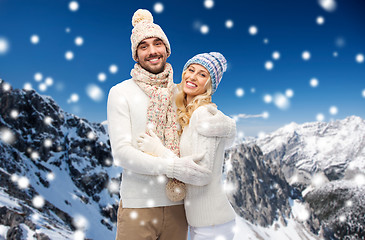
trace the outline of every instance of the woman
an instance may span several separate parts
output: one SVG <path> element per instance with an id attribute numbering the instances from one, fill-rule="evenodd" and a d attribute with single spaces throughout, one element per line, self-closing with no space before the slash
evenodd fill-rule
<path id="1" fill-rule="evenodd" d="M 213 94 L 217 88 L 227 67 L 226 60 L 221 53 L 214 52 L 195 55 L 185 64 L 182 76 L 182 81 L 179 85 L 179 91 L 176 95 L 176 101 L 178 120 L 181 127 L 180 150 L 181 157 L 197 154 L 205 152 L 204 158 L 198 164 L 211 170 L 210 178 L 198 180 L 194 185 L 186 184 L 186 195 L 184 203 L 186 215 L 190 228 L 191 240 L 209 239 L 213 239 L 219 236 L 226 240 L 233 239 L 234 233 L 233 229 L 235 225 L 235 213 L 228 200 L 225 193 L 221 182 L 222 176 L 222 168 L 224 156 L 224 149 L 227 144 L 231 144 L 234 138 L 235 128 L 235 122 L 231 119 L 227 117 L 225 122 L 221 122 L 214 126 L 214 130 L 209 128 L 211 127 L 200 124 L 212 114 L 210 108 L 214 105 L 211 100 Z M 138 141 L 139 148 L 144 151 L 148 151 L 159 156 L 163 155 L 167 156 L 172 153 L 161 145 L 162 144 L 158 137 L 151 131 L 149 136 L 145 133 Z M 213 135 L 220 131 L 219 137 L 209 137 L 205 136 L 211 131 Z M 200 134 L 202 130 L 205 131 L 205 135 Z"/>

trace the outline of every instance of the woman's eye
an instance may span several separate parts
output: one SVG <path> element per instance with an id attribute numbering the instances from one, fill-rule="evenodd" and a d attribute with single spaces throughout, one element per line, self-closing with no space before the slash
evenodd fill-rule
<path id="1" fill-rule="evenodd" d="M 189 69 L 190 72 L 194 72 L 194 70 L 193 69 Z"/>
<path id="2" fill-rule="evenodd" d="M 205 74 L 201 74 L 201 76 L 205 78 L 207 76 Z"/>

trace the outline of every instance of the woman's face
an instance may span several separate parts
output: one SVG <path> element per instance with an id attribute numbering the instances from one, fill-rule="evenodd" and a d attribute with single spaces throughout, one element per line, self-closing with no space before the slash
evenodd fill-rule
<path id="1" fill-rule="evenodd" d="M 206 83 L 207 81 L 210 77 L 210 75 L 206 68 L 199 64 L 193 64 L 189 65 L 183 77 L 183 91 L 186 93 L 188 102 L 193 98 L 198 95 L 202 94 L 206 92 Z"/>

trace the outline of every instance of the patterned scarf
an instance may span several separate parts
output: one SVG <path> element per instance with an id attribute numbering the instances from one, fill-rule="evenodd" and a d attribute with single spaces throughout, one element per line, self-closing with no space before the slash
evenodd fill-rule
<path id="1" fill-rule="evenodd" d="M 137 63 L 131 71 L 131 75 L 133 79 L 137 84 L 146 94 L 150 99 L 147 111 L 147 126 L 146 133 L 150 129 L 152 129 L 165 145 L 169 149 L 179 156 L 179 140 L 177 124 L 177 116 L 172 104 L 173 98 L 173 90 L 174 86 L 173 79 L 173 70 L 170 64 L 166 62 L 165 70 L 158 74 L 151 73 L 144 69 Z"/>

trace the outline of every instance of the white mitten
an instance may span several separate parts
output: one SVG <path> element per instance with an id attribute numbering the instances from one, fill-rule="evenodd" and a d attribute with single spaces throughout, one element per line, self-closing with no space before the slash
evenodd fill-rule
<path id="1" fill-rule="evenodd" d="M 206 105 L 206 106 L 208 110 L 212 115 L 199 119 L 196 128 L 197 132 L 202 135 L 208 137 L 220 137 L 229 138 L 234 137 L 236 130 L 236 124 L 234 120 L 225 115 L 214 106 L 210 105 Z"/>
<path id="2" fill-rule="evenodd" d="M 168 149 L 164 146 L 159 138 L 153 131 L 149 131 L 149 135 L 145 133 L 141 134 L 137 140 L 137 144 L 139 149 L 148 154 L 161 157 L 165 157 L 172 156 L 173 153 Z"/>
<path id="3" fill-rule="evenodd" d="M 211 171 L 208 169 L 201 166 L 196 163 L 203 159 L 205 153 L 202 154 L 189 156 L 179 158 L 175 157 L 172 171 L 166 175 L 171 178 L 175 178 L 185 183 L 198 186 L 203 186 L 209 183 L 211 176 Z"/>

